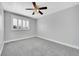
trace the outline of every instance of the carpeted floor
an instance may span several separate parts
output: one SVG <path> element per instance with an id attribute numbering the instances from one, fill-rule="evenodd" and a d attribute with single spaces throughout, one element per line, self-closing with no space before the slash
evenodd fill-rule
<path id="1" fill-rule="evenodd" d="M 24 40 L 14 42 L 8 43 L 5 44 L 3 49 L 2 56 L 79 56 L 79 50 L 74 49 L 69 47 L 64 46 L 56 43 L 45 40 L 37 37 L 32 37 L 34 38 L 31 38 Z"/>

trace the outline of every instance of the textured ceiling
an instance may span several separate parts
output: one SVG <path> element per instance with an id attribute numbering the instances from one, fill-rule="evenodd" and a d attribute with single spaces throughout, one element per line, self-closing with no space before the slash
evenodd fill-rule
<path id="1" fill-rule="evenodd" d="M 31 17 L 35 18 L 39 18 L 49 14 L 54 13 L 58 11 L 72 7 L 78 4 L 79 4 L 79 3 L 73 2 L 38 2 L 36 3 L 40 6 L 47 6 L 49 8 L 47 10 L 43 10 L 41 11 L 45 14 L 43 15 L 41 15 L 37 13 L 34 15 L 32 15 L 32 12 L 34 11 L 29 10 L 25 10 L 25 8 L 32 8 L 32 6 L 33 6 L 31 2 L 2 2 L 2 4 L 5 10 L 6 10 L 17 13 Z"/>

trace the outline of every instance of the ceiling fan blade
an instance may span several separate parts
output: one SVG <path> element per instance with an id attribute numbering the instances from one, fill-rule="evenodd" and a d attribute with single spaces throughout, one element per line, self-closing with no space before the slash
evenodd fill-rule
<path id="1" fill-rule="evenodd" d="M 36 13 L 34 12 L 31 14 L 34 15 Z"/>
<path id="2" fill-rule="evenodd" d="M 32 8 L 28 8 L 25 10 L 34 10 Z"/>
<path id="3" fill-rule="evenodd" d="M 38 9 L 42 10 L 47 9 L 47 7 L 41 7 Z"/>
<path id="4" fill-rule="evenodd" d="M 44 14 L 40 11 L 38 12 L 42 15 Z"/>
<path id="5" fill-rule="evenodd" d="M 32 2 L 33 6 L 36 8 L 37 8 L 36 3 L 37 2 Z"/>

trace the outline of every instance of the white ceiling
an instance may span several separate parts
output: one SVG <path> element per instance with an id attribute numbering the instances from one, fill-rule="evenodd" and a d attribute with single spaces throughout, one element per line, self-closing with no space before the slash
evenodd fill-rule
<path id="1" fill-rule="evenodd" d="M 34 11 L 26 10 L 24 9 L 27 8 L 32 8 L 32 6 L 33 6 L 31 2 L 2 2 L 2 4 L 5 10 L 6 10 L 17 13 L 28 16 L 35 18 L 39 18 L 49 14 L 54 13 L 61 10 L 66 9 L 73 6 L 78 5 L 79 3 L 75 2 L 38 2 L 36 3 L 40 6 L 47 6 L 49 8 L 46 10 L 41 11 L 45 14 L 43 15 L 37 14 L 37 13 L 34 15 L 32 15 L 32 12 Z"/>

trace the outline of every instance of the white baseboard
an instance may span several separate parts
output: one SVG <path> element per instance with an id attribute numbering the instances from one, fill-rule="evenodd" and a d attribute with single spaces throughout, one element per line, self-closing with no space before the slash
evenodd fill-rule
<path id="1" fill-rule="evenodd" d="M 1 56 L 3 49 L 4 45 L 4 41 L 2 44 L 2 46 L 0 52 L 0 56 Z"/>
<path id="2" fill-rule="evenodd" d="M 22 40 L 29 38 L 35 37 L 37 36 L 31 36 L 27 37 L 21 38 L 11 40 L 5 41 L 4 42 L 4 43 L 8 43 L 17 41 Z"/>
<path id="3" fill-rule="evenodd" d="M 63 42 L 60 42 L 52 39 L 54 39 L 46 38 L 47 37 L 39 36 L 39 35 L 38 36 L 29 36 L 30 37 L 20 38 L 20 39 L 14 39 L 14 40 L 4 41 L 4 43 L 16 42 L 15 41 L 23 40 L 28 38 L 32 38 L 32 37 L 39 37 L 39 38 L 42 38 L 49 41 L 52 41 L 52 42 L 58 43 L 58 44 L 64 45 L 64 46 L 68 46 L 68 47 L 75 48 L 75 49 L 79 49 L 79 47 L 78 46 L 72 45 L 71 44 L 63 43 Z M 3 47 L 2 48 L 1 50 L 3 49 Z M 1 52 L 0 55 L 1 55 Z M 3 46 L 5 46 L 3 45 Z M 2 52 L 2 51 L 1 51 Z"/>
<path id="4" fill-rule="evenodd" d="M 79 50 L 79 47 L 77 46 L 66 43 L 61 42 L 48 38 L 41 36 L 39 36 L 37 37 L 42 38 L 46 40 L 54 42 L 62 45 L 66 46 L 77 49 Z"/>
<path id="5" fill-rule="evenodd" d="M 31 36 L 27 37 L 18 39 L 8 40 L 10 41 L 4 41 L 1 48 L 0 53 L 0 57 L 5 43 L 8 43 L 18 41 L 23 40 L 28 38 L 37 37 L 35 36 Z"/>

